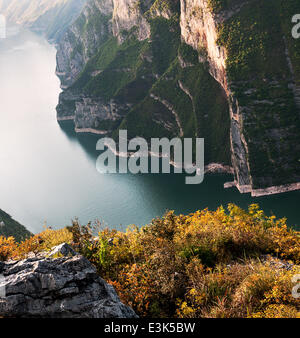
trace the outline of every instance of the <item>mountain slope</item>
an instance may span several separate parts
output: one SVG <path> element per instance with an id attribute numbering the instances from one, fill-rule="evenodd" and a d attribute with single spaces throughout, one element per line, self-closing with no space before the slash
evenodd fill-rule
<path id="1" fill-rule="evenodd" d="M 0 10 L 1 14 L 5 15 L 9 22 L 28 27 L 36 32 L 43 33 L 50 39 L 56 41 L 63 35 L 68 27 L 79 15 L 86 1 L 87 0 L 0 0 Z"/>
<path id="2" fill-rule="evenodd" d="M 0 209 L 0 236 L 3 236 L 8 237 L 12 236 L 18 241 L 24 240 L 26 238 L 30 237 L 32 234 L 22 225 L 16 221 L 9 215 Z"/>
<path id="3" fill-rule="evenodd" d="M 232 165 L 235 173 L 234 185 L 243 193 L 250 192 L 255 196 L 300 189 L 300 142 L 299 69 L 300 41 L 291 37 L 291 18 L 299 10 L 298 0 L 275 0 L 271 2 L 266 0 L 179 0 L 150 0 L 142 3 L 134 0 L 90 0 L 78 19 L 69 29 L 58 47 L 57 72 L 62 82 L 63 92 L 57 109 L 59 120 L 74 119 L 77 132 L 91 131 L 100 134 L 115 134 L 119 128 L 128 129 L 129 136 L 158 137 L 204 137 L 206 142 L 205 156 L 206 164 L 213 162 Z"/>
<path id="4" fill-rule="evenodd" d="M 107 0 L 103 1 L 93 0 L 88 2 L 80 17 L 70 28 L 58 46 L 57 63 L 57 72 L 62 82 L 62 87 L 66 89 L 60 96 L 60 102 L 57 108 L 59 120 L 74 119 L 77 131 L 92 131 L 101 134 L 116 134 L 119 128 L 128 129 L 129 138 L 139 135 L 149 139 L 153 137 L 173 137 L 178 136 L 193 137 L 197 136 L 206 138 L 206 164 L 215 162 L 230 164 L 229 127 L 230 127 L 228 106 L 224 91 L 214 78 L 210 75 L 206 64 L 199 63 L 197 52 L 181 42 L 179 21 L 180 7 L 179 1 L 149 1 L 137 6 L 134 0 L 115 1 Z M 210 131 L 219 130 L 217 135 Z M 223 149 L 217 146 L 222 143 Z M 204 104 L 203 96 L 207 97 Z"/>
<path id="5" fill-rule="evenodd" d="M 241 192 L 251 192 L 255 196 L 300 189 L 300 172 L 299 157 L 300 149 L 300 111 L 297 105 L 297 79 L 299 71 L 299 63 L 300 41 L 292 38 L 291 31 L 292 27 L 291 18 L 300 9 L 297 0 L 281 1 L 232 0 L 228 1 L 212 0 L 207 3 L 202 0 L 181 0 L 182 8 L 181 23 L 183 40 L 198 50 L 206 49 L 210 66 L 210 72 L 223 87 L 228 98 L 231 118 L 231 145 L 232 161 L 235 171 L 235 184 Z"/>

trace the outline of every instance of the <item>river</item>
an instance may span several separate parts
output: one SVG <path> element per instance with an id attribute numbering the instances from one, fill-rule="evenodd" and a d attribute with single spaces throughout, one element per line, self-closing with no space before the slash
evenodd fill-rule
<path id="1" fill-rule="evenodd" d="M 211 209 L 233 202 L 244 208 L 251 203 L 258 203 L 269 214 L 273 213 L 279 217 L 287 217 L 290 225 L 300 224 L 300 214 L 299 209 L 300 191 L 259 198 L 251 198 L 249 194 L 241 195 L 235 188 L 224 190 L 222 185 L 232 178 L 227 175 L 206 175 L 204 182 L 200 185 L 185 185 L 185 175 L 174 174 L 166 175 L 99 174 L 96 169 L 96 136 L 85 134 L 78 135 L 74 132 L 72 123 L 57 124 L 55 109 L 60 91 L 59 81 L 55 74 L 55 48 L 42 37 L 28 31 L 19 31 L 15 29 L 9 32 L 7 40 L 0 40 L 0 208 L 7 212 L 34 233 L 41 231 L 45 225 L 60 228 L 71 223 L 71 219 L 78 217 L 82 224 L 98 219 L 106 226 L 124 229 L 130 224 L 143 225 L 149 223 L 155 216 L 162 216 L 167 209 L 180 213 L 188 213 L 207 207 Z"/>

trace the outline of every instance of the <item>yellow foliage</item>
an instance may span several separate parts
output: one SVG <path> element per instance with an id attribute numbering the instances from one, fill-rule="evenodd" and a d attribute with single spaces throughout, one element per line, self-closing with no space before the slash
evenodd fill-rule
<path id="1" fill-rule="evenodd" d="M 291 295 L 291 275 L 298 269 L 297 265 L 290 271 L 273 267 L 269 261 L 261 262 L 260 257 L 271 255 L 285 259 L 290 259 L 294 264 L 299 264 L 300 242 L 299 232 L 287 228 L 285 219 L 276 220 L 275 216 L 268 217 L 255 203 L 246 211 L 230 203 L 226 211 L 222 206 L 215 211 L 201 210 L 186 216 L 182 215 L 177 216 L 171 211 L 162 218 L 153 220 L 151 224 L 141 229 L 134 227 L 124 233 L 106 229 L 99 234 L 99 241 L 90 257 L 100 273 L 116 287 L 122 300 L 134 308 L 140 316 L 177 316 L 182 318 L 205 317 L 227 317 L 272 316 L 272 304 L 278 304 L 282 308 L 276 315 L 281 316 L 288 312 L 292 317 L 300 309 Z M 109 239 L 113 239 L 109 244 Z"/>
<path id="2" fill-rule="evenodd" d="M 287 305 L 281 304 L 271 304 L 262 312 L 253 313 L 253 314 L 248 317 L 251 318 L 298 318 L 300 317 L 296 307 L 294 306 Z"/>
<path id="3" fill-rule="evenodd" d="M 76 221 L 68 229 L 56 230 L 48 229 L 19 244 L 12 238 L 0 238 L 0 259 L 23 258 L 30 252 L 46 251 L 56 245 L 67 242 L 93 263 L 102 277 L 109 281 L 116 289 L 122 301 L 131 306 L 140 316 L 193 318 L 198 317 L 261 317 L 272 318 L 299 317 L 300 310 L 299 300 L 292 297 L 292 277 L 299 273 L 300 255 L 300 233 L 287 227 L 285 219 L 278 219 L 274 216 L 267 217 L 257 204 L 251 204 L 246 211 L 233 204 L 229 204 L 226 210 L 221 206 L 215 211 L 201 210 L 189 215 L 175 215 L 172 211 L 160 218 L 154 219 L 152 223 L 142 228 L 132 226 L 125 232 L 107 229 L 99 231 L 98 237 L 94 238 L 90 225 L 82 226 Z"/>
<path id="4" fill-rule="evenodd" d="M 35 253 L 49 250 L 53 247 L 60 244 L 65 243 L 71 243 L 72 239 L 72 234 L 65 228 L 58 230 L 47 229 L 39 234 L 31 237 L 27 239 L 20 243 L 15 242 L 14 238 L 10 237 L 8 238 L 0 237 L 0 260 L 15 259 L 21 259 L 25 258 L 28 253 L 33 252 Z"/>
<path id="5" fill-rule="evenodd" d="M 229 204 L 228 209 L 228 214 L 222 206 L 213 212 L 206 210 L 198 211 L 186 217 L 179 226 L 174 239 L 175 244 L 186 251 L 189 249 L 191 254 L 196 251 L 205 252 L 209 251 L 211 255 L 210 259 L 218 261 L 229 261 L 238 256 L 242 257 L 245 255 L 255 256 L 261 253 L 269 253 L 277 255 L 285 259 L 292 259 L 296 264 L 300 263 L 300 233 L 287 228 L 285 219 L 276 220 L 275 216 L 267 217 L 259 208 L 257 204 L 250 205 L 247 212 L 233 204 Z"/>
<path id="6" fill-rule="evenodd" d="M 6 237 L 0 236 L 0 260 L 7 260 L 15 251 L 17 247 L 17 243 L 16 243 L 14 238 L 12 237 L 4 238 Z"/>

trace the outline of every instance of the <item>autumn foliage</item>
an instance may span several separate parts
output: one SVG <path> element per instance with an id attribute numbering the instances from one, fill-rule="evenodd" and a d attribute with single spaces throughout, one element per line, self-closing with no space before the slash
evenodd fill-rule
<path id="1" fill-rule="evenodd" d="M 15 243 L 13 239 L 0 237 L 0 259 L 25 257 L 27 252 L 45 250 L 63 242 L 69 242 L 95 265 L 100 275 L 115 287 L 122 301 L 132 307 L 142 317 L 178 317 L 182 318 L 215 317 L 261 317 L 270 318 L 299 317 L 300 309 L 299 299 L 292 297 L 292 290 L 295 285 L 292 280 L 293 276 L 300 273 L 300 233 L 287 227 L 285 219 L 278 219 L 274 216 L 268 217 L 254 204 L 246 211 L 230 203 L 227 208 L 220 207 L 215 211 L 203 210 L 187 215 L 177 215 L 169 211 L 164 217 L 153 220 L 151 224 L 141 228 L 132 226 L 125 232 L 107 229 L 100 230 L 96 238 L 90 225 L 82 226 L 76 221 L 67 229 L 57 230 L 48 230 L 20 244 Z"/>

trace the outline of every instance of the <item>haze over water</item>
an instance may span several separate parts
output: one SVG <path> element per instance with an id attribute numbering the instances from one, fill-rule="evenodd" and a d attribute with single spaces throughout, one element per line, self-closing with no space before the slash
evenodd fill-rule
<path id="1" fill-rule="evenodd" d="M 185 175 L 147 175 L 117 174 L 111 175 L 99 174 L 96 169 L 96 156 L 95 146 L 98 138 L 92 135 L 75 135 L 72 124 L 68 123 L 61 126 L 57 123 L 55 109 L 60 91 L 58 79 L 55 74 L 55 48 L 43 38 L 27 31 L 15 32 L 5 40 L 0 40 L 0 208 L 7 212 L 33 232 L 41 231 L 45 222 L 54 228 L 59 228 L 70 224 L 70 220 L 77 216 L 82 224 L 99 219 L 109 226 L 125 229 L 128 224 L 145 225 L 157 216 L 162 216 L 167 209 L 173 210 L 177 213 L 187 213 L 204 208 L 216 209 L 219 205 L 233 202 L 245 208 L 251 203 L 259 203 L 267 213 L 288 218 L 290 225 L 300 224 L 300 214 L 298 209 L 300 198 L 300 192 L 295 192 L 253 199 L 248 195 L 241 195 L 235 188 L 224 190 L 223 183 L 233 179 L 227 175 L 207 175 L 202 185 L 185 185 Z"/>

